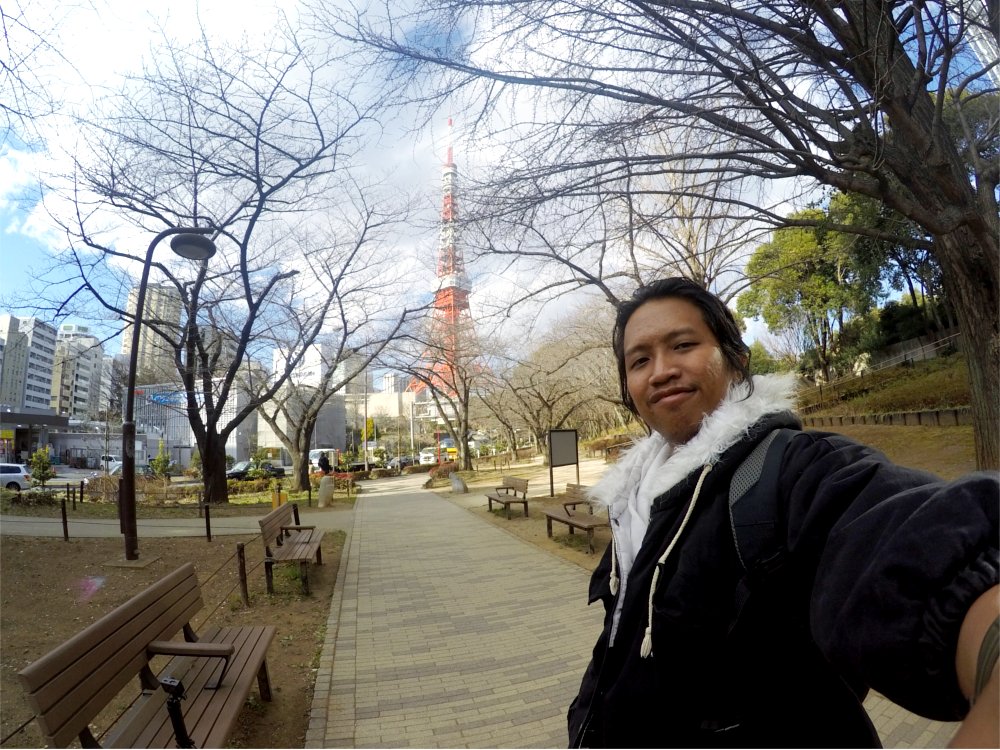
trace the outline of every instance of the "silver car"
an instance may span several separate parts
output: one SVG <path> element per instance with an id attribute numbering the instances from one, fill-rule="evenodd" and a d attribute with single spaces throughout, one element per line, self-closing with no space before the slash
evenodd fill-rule
<path id="1" fill-rule="evenodd" d="M 31 478 L 29 469 L 25 464 L 2 463 L 0 466 L 0 486 L 10 490 L 25 490 L 31 488 Z"/>

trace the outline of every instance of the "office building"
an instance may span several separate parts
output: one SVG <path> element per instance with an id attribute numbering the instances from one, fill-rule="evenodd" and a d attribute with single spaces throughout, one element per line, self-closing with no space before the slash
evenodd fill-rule
<path id="1" fill-rule="evenodd" d="M 137 383 L 152 383 L 168 381 L 176 376 L 176 367 L 174 361 L 174 352 L 170 342 L 162 337 L 155 329 L 160 329 L 174 342 L 179 341 L 182 309 L 182 301 L 175 287 L 165 284 L 151 284 L 147 286 L 139 335 L 136 375 Z M 121 352 L 127 362 L 131 356 L 132 342 L 132 324 L 126 324 L 123 330 Z M 127 308 L 129 315 L 134 317 L 138 295 L 138 288 L 133 288 L 129 293 Z"/>

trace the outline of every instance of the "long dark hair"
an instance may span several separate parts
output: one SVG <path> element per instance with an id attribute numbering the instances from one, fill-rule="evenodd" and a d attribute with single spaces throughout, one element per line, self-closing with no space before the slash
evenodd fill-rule
<path id="1" fill-rule="evenodd" d="M 624 352 L 624 333 L 627 322 L 637 309 L 650 300 L 665 298 L 681 298 L 695 305 L 701 311 L 703 319 L 719 343 L 723 356 L 732 370 L 737 373 L 739 382 L 744 382 L 748 385 L 747 396 L 752 393 L 753 384 L 750 372 L 750 350 L 743 340 L 739 326 L 728 307 L 718 297 L 690 279 L 682 277 L 673 277 L 656 281 L 638 288 L 629 299 L 618 304 L 616 318 L 612 336 L 612 344 L 617 364 L 620 388 L 623 404 L 637 417 L 638 411 L 628 391 Z"/>

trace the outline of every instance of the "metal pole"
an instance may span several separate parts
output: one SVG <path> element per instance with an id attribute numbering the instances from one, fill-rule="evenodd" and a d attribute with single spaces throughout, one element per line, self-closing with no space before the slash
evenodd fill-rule
<path id="1" fill-rule="evenodd" d="M 158 243 L 167 236 L 182 233 L 209 234 L 214 230 L 206 228 L 184 228 L 172 227 L 162 231 L 155 236 L 148 247 L 136 300 L 134 315 L 129 366 L 127 377 L 122 432 L 122 467 L 120 517 L 124 538 L 126 560 L 135 560 L 139 557 L 136 515 L 135 479 L 135 448 L 136 426 L 134 420 L 135 387 L 141 322 L 153 252 Z"/>
<path id="2" fill-rule="evenodd" d="M 364 425 L 363 432 L 364 438 L 363 442 L 364 460 L 364 469 L 367 473 L 369 469 L 367 445 L 370 437 L 367 432 L 368 410 L 368 397 L 367 374 L 367 368 L 363 369 L 364 389 Z"/>
<path id="3" fill-rule="evenodd" d="M 246 566 L 245 547 L 244 543 L 238 543 L 237 547 L 238 565 L 241 594 L 243 601 L 245 607 L 250 607 Z"/>

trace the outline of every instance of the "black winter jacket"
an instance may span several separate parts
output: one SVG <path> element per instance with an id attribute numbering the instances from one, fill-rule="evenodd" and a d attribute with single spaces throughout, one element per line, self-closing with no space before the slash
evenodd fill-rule
<path id="1" fill-rule="evenodd" d="M 702 472 L 696 470 L 652 502 L 648 528 L 631 570 L 613 646 L 610 637 L 615 600 L 609 584 L 613 547 L 609 547 L 591 580 L 590 602 L 602 601 L 606 609 L 605 625 L 568 716 L 570 745 L 575 747 L 878 746 L 878 738 L 860 703 L 870 686 L 911 711 L 940 720 L 960 720 L 969 708 L 957 685 L 954 662 L 959 626 L 972 601 L 998 581 L 998 482 L 995 474 L 977 473 L 952 482 L 893 464 L 879 452 L 835 434 L 796 432 L 781 461 L 777 520 L 784 546 L 780 568 L 759 577 L 740 612 L 736 593 L 744 573 L 736 553 L 727 500 L 733 471 L 768 432 L 777 427 L 800 427 L 795 417 L 786 412 L 760 418 L 740 441 L 722 452 L 706 475 L 689 523 L 662 567 L 652 597 L 652 655 L 639 655 L 647 626 L 648 598 L 657 561 L 677 532 Z"/>

